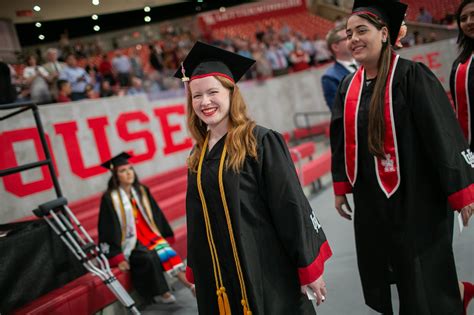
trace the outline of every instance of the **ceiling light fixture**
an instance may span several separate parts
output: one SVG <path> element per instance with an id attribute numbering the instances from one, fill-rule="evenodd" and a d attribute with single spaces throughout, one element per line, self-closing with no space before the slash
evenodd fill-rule
<path id="1" fill-rule="evenodd" d="M 39 22 L 36 22 L 35 25 L 38 29 L 39 28 L 43 25 Z"/>
<path id="2" fill-rule="evenodd" d="M 100 31 L 100 27 L 97 25 L 96 24 L 93 28 L 95 32 L 96 30 L 96 32 Z"/>
<path id="3" fill-rule="evenodd" d="M 144 8 L 144 12 L 150 12 L 151 10 L 152 9 L 148 6 L 145 6 Z"/>
<path id="4" fill-rule="evenodd" d="M 98 15 L 94 14 L 90 17 L 94 20 L 98 20 Z"/>
<path id="5" fill-rule="evenodd" d="M 44 40 L 45 38 L 45 36 L 41 34 L 37 37 L 41 40 Z"/>
<path id="6" fill-rule="evenodd" d="M 144 19 L 144 21 L 148 23 L 149 21 L 150 23 L 151 19 L 149 16 L 145 16 Z"/>
<path id="7" fill-rule="evenodd" d="M 37 5 L 36 4 L 33 8 L 33 10 L 37 12 L 41 11 L 41 7 Z"/>
<path id="8" fill-rule="evenodd" d="M 92 0 L 92 4 L 96 6 L 98 6 L 100 3 L 100 1 L 98 0 Z"/>

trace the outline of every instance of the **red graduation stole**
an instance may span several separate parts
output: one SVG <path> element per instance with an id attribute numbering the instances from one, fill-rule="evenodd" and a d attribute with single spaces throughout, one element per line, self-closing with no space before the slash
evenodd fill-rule
<path id="1" fill-rule="evenodd" d="M 473 58 L 472 59 L 472 55 L 465 63 L 458 64 L 455 75 L 455 98 L 456 114 L 462 130 L 464 135 L 470 145 L 471 143 L 471 119 L 468 80 L 469 69 Z"/>
<path id="2" fill-rule="evenodd" d="M 374 157 L 375 161 L 377 179 L 382 190 L 388 198 L 396 191 L 399 186 L 400 182 L 399 159 L 393 112 L 392 89 L 393 77 L 399 57 L 398 55 L 392 54 L 385 92 L 384 116 L 385 120 L 385 134 L 384 145 L 385 159 L 382 159 Z M 352 186 L 354 186 L 357 178 L 358 157 L 357 148 L 358 143 L 357 126 L 357 120 L 363 84 L 364 72 L 363 65 L 357 71 L 351 81 L 345 98 L 344 115 L 345 166 L 347 176 Z"/>

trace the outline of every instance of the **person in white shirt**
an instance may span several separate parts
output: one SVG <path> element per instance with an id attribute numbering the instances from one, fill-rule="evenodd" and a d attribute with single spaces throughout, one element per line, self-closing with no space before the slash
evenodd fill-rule
<path id="1" fill-rule="evenodd" d="M 49 77 L 48 73 L 42 66 L 38 66 L 37 63 L 36 57 L 32 55 L 29 55 L 26 62 L 27 66 L 23 72 L 23 77 L 27 86 L 29 87 L 30 93 L 30 98 L 32 102 L 39 103 L 47 103 L 52 101 L 51 93 L 48 85 L 49 81 Z"/>

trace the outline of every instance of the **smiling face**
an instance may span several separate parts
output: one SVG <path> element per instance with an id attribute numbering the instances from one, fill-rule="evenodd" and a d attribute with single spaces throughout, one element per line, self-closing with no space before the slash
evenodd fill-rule
<path id="1" fill-rule="evenodd" d="M 382 41 L 388 41 L 388 30 L 385 26 L 379 30 L 370 22 L 364 18 L 360 17 L 356 15 L 352 15 L 347 22 L 346 31 L 348 42 L 347 40 L 348 49 L 350 50 L 353 57 L 356 61 L 365 66 L 370 65 L 377 64 L 382 48 Z"/>
<path id="2" fill-rule="evenodd" d="M 209 76 L 192 80 L 189 85 L 191 93 L 192 105 L 194 111 L 200 120 L 201 119 L 211 130 L 221 126 L 227 126 L 229 121 L 230 101 L 230 91 L 226 88 L 213 76 Z"/>
<path id="3" fill-rule="evenodd" d="M 460 27 L 463 33 L 468 37 L 472 39 L 474 39 L 474 2 L 471 2 L 464 7 L 461 12 L 459 22 L 460 20 Z"/>
<path id="4" fill-rule="evenodd" d="M 135 180 L 135 174 L 133 168 L 131 164 L 128 164 L 124 165 L 118 166 L 116 171 L 119 184 L 119 185 L 124 186 L 128 186 L 133 184 Z"/>

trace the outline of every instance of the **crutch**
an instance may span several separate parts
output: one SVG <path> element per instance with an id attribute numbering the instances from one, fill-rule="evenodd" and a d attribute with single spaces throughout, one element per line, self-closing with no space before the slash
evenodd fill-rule
<path id="1" fill-rule="evenodd" d="M 107 259 L 100 249 L 94 242 L 67 205 L 67 200 L 63 197 L 58 198 L 40 205 L 33 211 L 36 216 L 45 219 L 48 224 L 89 272 L 99 277 L 103 282 L 114 294 L 123 305 L 134 315 L 139 315 L 140 313 L 136 306 L 134 301 L 114 275 L 111 270 Z"/>

